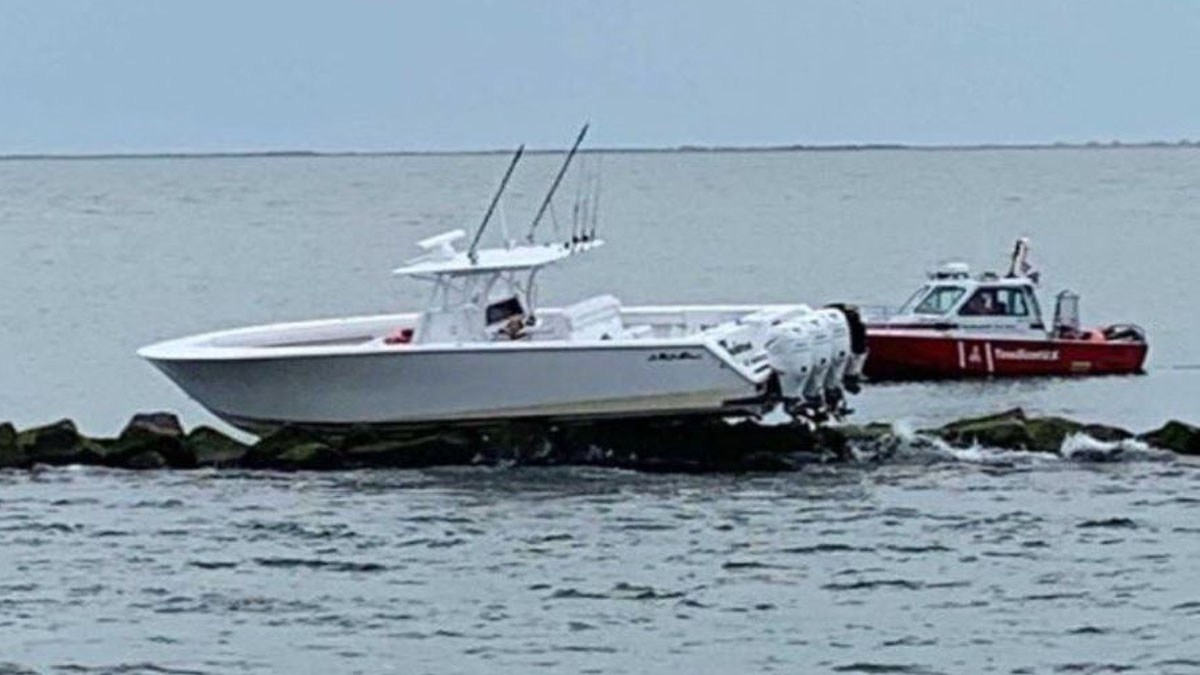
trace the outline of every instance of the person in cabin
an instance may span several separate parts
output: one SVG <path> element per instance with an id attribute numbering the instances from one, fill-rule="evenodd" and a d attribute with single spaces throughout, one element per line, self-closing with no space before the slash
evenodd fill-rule
<path id="1" fill-rule="evenodd" d="M 981 291 L 977 291 L 968 301 L 964 306 L 961 312 L 962 315 L 977 316 L 990 314 L 991 310 L 985 293 Z"/>

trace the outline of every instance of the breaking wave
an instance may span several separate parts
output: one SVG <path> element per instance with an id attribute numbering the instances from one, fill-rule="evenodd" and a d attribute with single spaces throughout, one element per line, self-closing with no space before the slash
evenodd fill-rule
<path id="1" fill-rule="evenodd" d="M 1097 462 L 1149 462 L 1172 461 L 1175 457 L 1174 453 L 1156 448 L 1136 439 L 1109 441 L 1100 440 L 1082 432 L 1071 434 L 1064 439 L 1058 453 L 1052 453 L 991 447 L 976 443 L 966 447 L 956 447 L 938 437 L 918 431 L 907 421 L 893 422 L 891 434 L 879 440 L 851 445 L 852 460 L 859 463 L 917 464 L 954 463 L 975 464 L 989 466 L 1005 466 Z"/>

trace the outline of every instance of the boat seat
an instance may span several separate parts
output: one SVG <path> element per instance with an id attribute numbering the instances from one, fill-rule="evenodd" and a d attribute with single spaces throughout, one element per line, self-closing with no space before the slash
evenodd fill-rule
<path id="1" fill-rule="evenodd" d="M 562 315 L 567 327 L 567 334 L 570 339 L 580 340 L 597 339 L 610 339 L 622 336 L 623 330 L 619 300 L 611 295 L 600 295 L 581 301 L 563 308 Z"/>

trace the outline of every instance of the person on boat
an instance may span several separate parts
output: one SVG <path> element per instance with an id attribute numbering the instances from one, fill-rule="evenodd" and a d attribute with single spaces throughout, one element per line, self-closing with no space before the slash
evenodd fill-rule
<path id="1" fill-rule="evenodd" d="M 988 298 L 983 291 L 977 291 L 968 301 L 964 306 L 960 313 L 963 315 L 969 315 L 973 316 L 986 315 L 993 313 L 994 302 L 989 303 Z"/>

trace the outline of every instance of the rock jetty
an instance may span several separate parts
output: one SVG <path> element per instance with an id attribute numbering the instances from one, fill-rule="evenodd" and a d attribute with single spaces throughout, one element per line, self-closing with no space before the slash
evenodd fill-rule
<path id="1" fill-rule="evenodd" d="M 91 438 L 80 433 L 70 419 L 18 431 L 11 423 L 0 424 L 0 469 L 25 469 L 40 465 L 95 465 L 137 470 L 214 468 L 262 469 L 287 471 L 425 467 L 437 465 L 502 464 L 542 465 L 573 464 L 619 467 L 645 471 L 706 472 L 789 471 L 815 463 L 845 461 L 859 456 L 858 452 L 895 444 L 899 438 L 887 424 L 811 426 L 799 423 L 769 426 L 747 421 L 732 423 L 719 420 L 628 421 L 563 425 L 518 422 L 478 429 L 431 429 L 421 433 L 387 434 L 366 427 L 335 436 L 285 426 L 249 445 L 206 425 L 186 431 L 174 413 L 158 412 L 136 414 L 116 438 Z M 1028 416 L 1022 409 L 1014 409 L 992 415 L 958 420 L 940 427 L 916 432 L 921 439 L 937 439 L 953 449 L 975 446 L 1058 454 L 1069 437 L 1079 434 L 1107 443 L 1135 440 L 1183 455 L 1200 455 L 1200 427 L 1175 420 L 1142 435 L 1108 425 L 1084 423 L 1065 418 Z"/>

